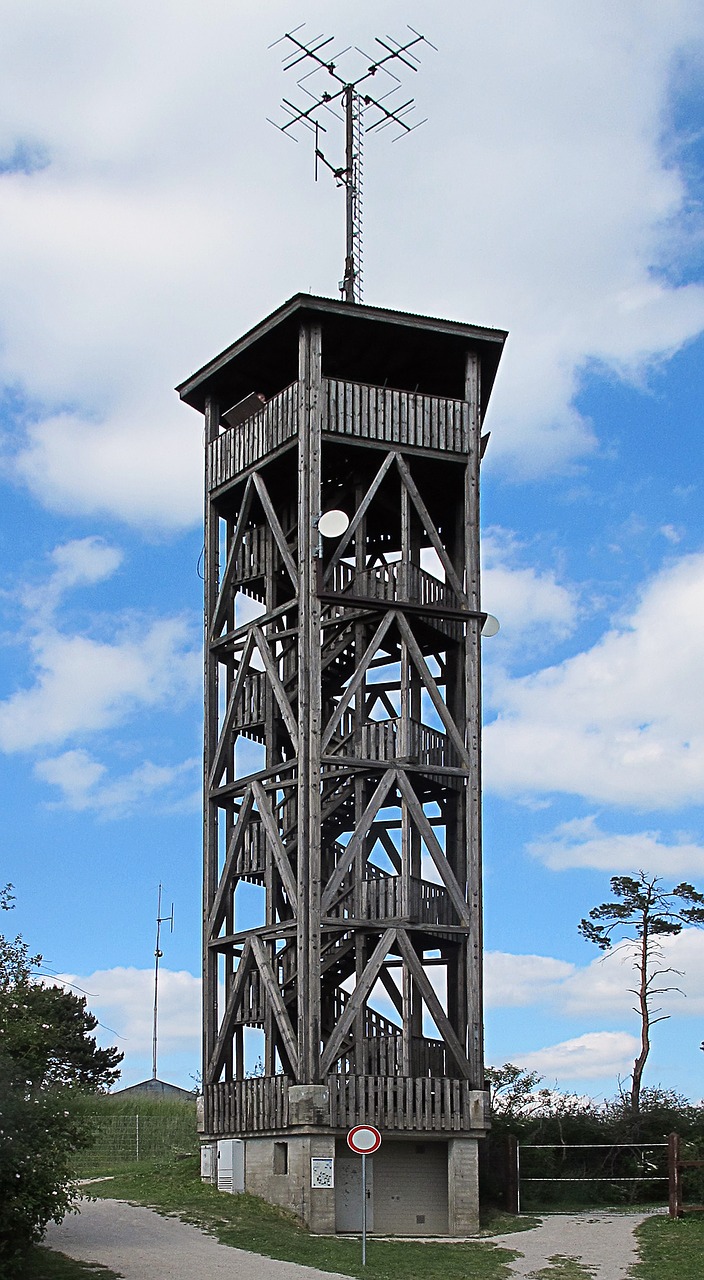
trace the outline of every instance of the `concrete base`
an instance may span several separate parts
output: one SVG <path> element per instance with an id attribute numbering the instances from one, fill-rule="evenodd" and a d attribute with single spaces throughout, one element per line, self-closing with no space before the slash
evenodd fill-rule
<path id="1" fill-rule="evenodd" d="M 475 1235 L 479 1229 L 478 1141 L 474 1138 L 458 1138 L 449 1140 L 448 1147 L 448 1226 L 450 1235 L 459 1237 Z"/>
<path id="2" fill-rule="evenodd" d="M 324 1135 L 287 1135 L 281 1139 L 263 1138 L 247 1138 L 245 1154 L 245 1190 L 293 1213 L 304 1222 L 312 1233 L 331 1234 L 335 1233 L 335 1187 L 311 1185 L 326 1172 L 311 1165 L 314 1160 L 335 1159 L 335 1137 Z"/>

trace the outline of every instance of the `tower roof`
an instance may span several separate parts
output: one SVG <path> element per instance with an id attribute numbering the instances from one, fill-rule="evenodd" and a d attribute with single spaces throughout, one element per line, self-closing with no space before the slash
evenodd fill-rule
<path id="1" fill-rule="evenodd" d="M 177 387 L 182 400 L 203 413 L 207 397 L 213 397 L 225 409 L 255 390 L 269 397 L 298 378 L 298 334 L 301 323 L 317 320 L 322 326 L 323 375 L 452 398 L 464 398 L 465 357 L 468 350 L 478 350 L 481 361 L 481 413 L 485 414 L 507 331 L 302 294 L 298 293 Z"/>

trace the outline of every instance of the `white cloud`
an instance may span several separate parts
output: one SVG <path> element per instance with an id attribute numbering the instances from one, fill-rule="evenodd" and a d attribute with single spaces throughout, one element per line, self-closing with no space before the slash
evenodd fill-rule
<path id="1" fill-rule="evenodd" d="M 551 998 L 575 972 L 575 965 L 552 957 L 533 955 L 518 955 L 501 952 L 487 952 L 484 959 L 485 971 L 485 1003 L 488 1008 L 528 1006 Z"/>
<path id="2" fill-rule="evenodd" d="M 533 856 L 553 870 L 561 870 L 572 867 L 586 867 L 605 870 L 611 873 L 644 871 L 670 879 L 685 876 L 699 877 L 704 875 L 704 846 L 685 839 L 673 844 L 663 841 L 658 831 L 644 831 L 625 834 L 610 834 L 600 830 L 595 815 L 574 819 L 558 825 L 548 837 L 530 842 L 526 847 Z"/>
<path id="3" fill-rule="evenodd" d="M 291 22 L 288 3 L 163 2 L 90 5 L 68 0 L 56 11 L 33 0 L 8 0 L 4 8 L 0 87 L 0 156 L 12 156 L 19 144 L 48 158 L 41 170 L 0 174 L 1 378 L 32 405 L 28 440 L 16 442 L 15 474 L 53 510 L 109 511 L 135 523 L 180 526 L 197 521 L 200 503 L 199 419 L 178 406 L 171 387 L 279 302 L 301 288 L 334 295 L 341 271 L 338 240 L 341 206 L 334 184 L 313 186 L 305 149 L 289 147 L 264 121 L 291 86 L 267 45 Z M 507 1 L 481 10 L 435 7 L 430 35 L 444 52 L 427 56 L 416 94 L 431 122 L 402 149 L 369 139 L 369 232 L 366 259 L 369 301 L 511 328 L 511 335 L 492 410 L 495 438 L 488 458 L 536 472 L 564 464 L 593 446 L 592 430 L 573 407 L 584 367 L 602 365 L 627 378 L 642 379 L 649 365 L 673 352 L 704 326 L 704 289 L 676 283 L 687 247 L 678 222 L 688 198 L 675 151 L 662 143 L 674 64 L 701 35 L 697 0 L 644 0 L 638 8 L 560 0 Z M 337 32 L 341 43 L 358 43 L 362 31 L 404 30 L 397 0 L 362 1 L 353 9 L 310 0 L 307 29 Z M 414 189 L 413 215 L 400 217 L 399 190 Z M 452 192 L 439 217 L 436 195 L 450 173 Z M 99 61 L 100 77 L 83 74 Z"/>
<path id="4" fill-rule="evenodd" d="M 516 1056 L 522 1067 L 530 1071 L 537 1071 L 541 1076 L 558 1078 L 560 1082 L 608 1076 L 621 1076 L 627 1073 L 639 1049 L 637 1038 L 623 1031 L 599 1031 L 585 1034 L 535 1051 L 519 1052 Z"/>
<path id="5" fill-rule="evenodd" d="M 694 691 L 700 687 L 704 652 L 704 554 L 687 556 L 667 566 L 647 584 L 633 613 L 590 649 L 554 666 L 517 679 L 505 673 L 492 673 L 488 700 L 498 714 L 484 731 L 485 785 L 503 794 L 573 793 L 601 801 L 651 808 L 701 802 L 704 786 L 704 731 Z"/>
<path id="6" fill-rule="evenodd" d="M 119 549 L 108 544 L 101 537 L 95 535 L 73 540 L 55 547 L 49 556 L 53 566 L 49 579 L 36 588 L 28 587 L 22 592 L 22 601 L 25 607 L 34 614 L 33 622 L 50 617 L 67 591 L 76 587 L 94 585 L 112 576 L 122 563 L 123 555 Z"/>
<path id="7" fill-rule="evenodd" d="M 154 707 L 194 695 L 200 680 L 200 653 L 193 645 L 189 626 L 182 619 L 164 619 L 139 630 L 133 625 L 111 643 L 80 635 L 65 635 L 51 629 L 34 636 L 30 644 L 35 672 L 34 684 L 28 689 L 16 691 L 0 703 L 0 749 L 9 752 L 59 745 L 72 736 L 106 729 L 127 719 L 137 708 Z"/>
<path id="8" fill-rule="evenodd" d="M 633 969 L 633 950 L 626 945 L 598 954 L 590 963 L 580 966 L 549 956 L 524 955 L 501 952 L 488 952 L 485 956 L 485 996 L 487 1008 L 540 1006 L 558 1014 L 582 1020 L 635 1018 L 633 988 L 635 984 Z M 680 935 L 662 939 L 662 968 L 672 970 L 657 986 L 674 988 L 654 1000 L 668 1016 L 701 1018 L 704 1014 L 704 931 L 686 927 Z"/>
<path id="9" fill-rule="evenodd" d="M 78 811 L 92 810 L 105 817 L 118 817 L 133 812 L 148 801 L 150 812 L 188 812 L 198 809 L 201 801 L 199 778 L 201 767 L 200 758 L 194 758 L 172 765 L 159 765 L 147 760 L 122 777 L 106 781 L 107 767 L 94 759 L 83 749 L 67 751 L 56 757 L 44 759 L 36 764 L 34 771 L 37 777 L 60 789 L 62 806 Z"/>
<path id="10" fill-rule="evenodd" d="M 571 633 L 575 625 L 577 604 L 574 590 L 559 583 L 554 572 L 537 570 L 517 564 L 521 549 L 516 544 L 511 533 L 500 528 L 489 528 L 482 538 L 482 605 L 500 620 L 502 640 L 526 644 L 526 633 L 549 633 L 552 639 L 562 639 Z"/>
<path id="11" fill-rule="evenodd" d="M 120 1037 L 118 1041 L 104 1028 L 99 1035 L 102 1044 L 114 1043 L 131 1058 L 151 1055 L 153 1023 L 154 969 L 139 969 L 128 967 L 116 967 L 108 970 L 97 970 L 86 976 L 67 973 L 60 974 L 56 977 L 89 994 L 88 1007 L 106 1028 L 110 1028 Z M 200 1056 L 200 980 L 187 971 L 174 971 L 162 966 L 159 971 L 159 1049 L 165 1053 L 182 1050 L 191 1050 L 196 1065 Z"/>

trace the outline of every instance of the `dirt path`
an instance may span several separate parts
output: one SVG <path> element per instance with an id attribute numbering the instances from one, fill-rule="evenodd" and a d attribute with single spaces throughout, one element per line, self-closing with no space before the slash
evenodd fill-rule
<path id="1" fill-rule="evenodd" d="M 627 1280 L 630 1268 L 638 1259 L 633 1232 L 646 1215 L 595 1212 L 569 1215 L 551 1215 L 542 1219 L 539 1226 L 528 1231 L 492 1237 L 492 1242 L 520 1251 L 523 1256 L 509 1264 L 512 1276 L 528 1279 L 547 1266 L 551 1259 L 567 1257 L 579 1261 L 593 1280 Z"/>
<path id="2" fill-rule="evenodd" d="M 82 1202 L 80 1214 L 68 1216 L 60 1226 L 50 1225 L 44 1244 L 78 1260 L 102 1264 L 128 1280 L 232 1280 L 233 1274 L 252 1280 L 349 1280 L 338 1273 L 327 1272 L 294 1263 L 275 1260 L 218 1243 L 212 1236 L 174 1217 L 165 1217 L 147 1208 L 134 1206 L 123 1201 L 105 1199 Z M 520 1252 L 521 1256 L 508 1265 L 513 1277 L 529 1280 L 545 1268 L 549 1277 L 551 1259 L 570 1258 L 579 1262 L 592 1280 L 627 1280 L 630 1267 L 638 1259 L 633 1232 L 645 1215 L 605 1213 L 546 1216 L 537 1227 L 527 1231 L 492 1237 L 490 1242 Z"/>
<path id="3" fill-rule="evenodd" d="M 115 1271 L 126 1280 L 233 1280 L 234 1275 L 246 1280 L 348 1280 L 337 1273 L 325 1272 L 290 1262 L 280 1261 L 220 1244 L 210 1235 L 173 1217 L 164 1217 L 147 1208 L 133 1206 L 123 1201 L 103 1199 L 96 1201 L 83 1201 L 79 1215 L 69 1215 L 60 1226 L 49 1226 L 44 1244 L 79 1261 L 98 1263 Z"/>

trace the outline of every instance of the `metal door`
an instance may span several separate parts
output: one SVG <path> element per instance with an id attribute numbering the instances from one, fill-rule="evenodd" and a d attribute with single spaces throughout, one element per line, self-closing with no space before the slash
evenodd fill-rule
<path id="1" fill-rule="evenodd" d="M 362 1185 L 361 1156 L 347 1158 L 337 1158 L 335 1164 L 336 1228 L 337 1232 L 349 1232 L 362 1233 L 361 1193 Z M 367 1230 L 372 1232 L 374 1225 L 373 1216 L 373 1157 L 366 1157 Z"/>

